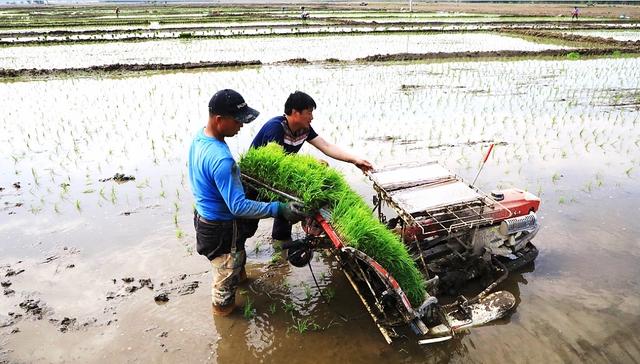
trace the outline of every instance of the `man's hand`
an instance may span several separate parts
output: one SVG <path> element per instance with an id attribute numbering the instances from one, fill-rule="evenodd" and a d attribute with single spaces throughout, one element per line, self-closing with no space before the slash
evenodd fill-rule
<path id="1" fill-rule="evenodd" d="M 304 219 L 305 217 L 304 209 L 304 205 L 300 203 L 296 202 L 283 203 L 281 202 L 278 207 L 278 215 L 292 223 L 296 223 Z"/>
<path id="2" fill-rule="evenodd" d="M 361 172 L 367 172 L 373 169 L 373 165 L 368 161 L 363 159 L 357 159 L 353 161 L 353 164 L 361 170 L 363 171 Z"/>

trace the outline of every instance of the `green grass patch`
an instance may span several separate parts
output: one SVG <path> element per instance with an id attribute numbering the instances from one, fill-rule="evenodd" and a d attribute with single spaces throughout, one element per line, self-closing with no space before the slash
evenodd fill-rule
<path id="1" fill-rule="evenodd" d="M 580 53 L 576 52 L 571 52 L 567 54 L 567 59 L 572 60 L 579 60 L 581 57 Z"/>
<path id="2" fill-rule="evenodd" d="M 373 216 L 369 207 L 358 194 L 351 189 L 339 172 L 322 164 L 311 156 L 285 153 L 282 147 L 273 142 L 264 147 L 250 150 L 240 158 L 240 167 L 243 172 L 276 188 L 296 196 L 302 200 L 310 211 L 324 207 L 332 211 L 331 223 L 343 239 L 345 244 L 363 252 L 377 261 L 394 276 L 414 306 L 421 304 L 425 294 L 425 283 L 423 277 L 398 236 L 390 231 Z M 276 200 L 279 196 L 264 190 L 258 191 L 263 199 Z"/>

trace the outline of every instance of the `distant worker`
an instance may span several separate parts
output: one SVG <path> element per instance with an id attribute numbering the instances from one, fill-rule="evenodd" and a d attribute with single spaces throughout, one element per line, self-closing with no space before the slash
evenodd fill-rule
<path id="1" fill-rule="evenodd" d="M 337 146 L 318 135 L 310 125 L 313 118 L 313 114 L 316 104 L 312 97 L 302 91 L 297 91 L 289 95 L 284 106 L 284 115 L 275 117 L 267 121 L 262 127 L 252 142 L 251 147 L 256 148 L 263 146 L 271 142 L 275 142 L 283 147 L 286 153 L 297 153 L 302 147 L 305 141 L 307 141 L 327 156 L 335 159 L 353 164 L 364 172 L 371 170 L 373 165 L 368 161 L 341 149 Z M 292 223 L 280 218 L 275 218 L 272 230 L 272 238 L 276 240 L 291 240 Z"/>
<path id="2" fill-rule="evenodd" d="M 120 10 L 119 7 L 116 7 L 115 11 L 117 18 L 119 18 L 119 14 Z"/>
<path id="3" fill-rule="evenodd" d="M 246 257 L 245 240 L 255 232 L 247 223 L 261 218 L 276 217 L 294 223 L 303 219 L 301 204 L 291 202 L 287 204 L 279 202 L 259 202 L 247 199 L 240 178 L 240 171 L 224 138 L 234 137 L 244 125 L 252 121 L 259 115 L 258 111 L 249 107 L 241 95 L 233 90 L 227 89 L 216 92 L 209 102 L 209 116 L 206 126 L 198 131 L 190 147 L 188 159 L 189 178 L 195 203 L 194 218 L 194 225 L 196 233 L 196 251 L 210 260 L 212 267 L 212 310 L 214 315 L 226 316 L 232 312 L 235 306 L 235 294 L 239 283 L 246 278 L 245 267 Z"/>
<path id="4" fill-rule="evenodd" d="M 572 20 L 578 20 L 580 11 L 578 7 L 576 5 L 572 11 Z"/>
<path id="5" fill-rule="evenodd" d="M 301 6 L 301 18 L 304 20 L 308 19 L 310 15 L 308 11 L 305 11 L 305 7 L 303 6 Z"/>

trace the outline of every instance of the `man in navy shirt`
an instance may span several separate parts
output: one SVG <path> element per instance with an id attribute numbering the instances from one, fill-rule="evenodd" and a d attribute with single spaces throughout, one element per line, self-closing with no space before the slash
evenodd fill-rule
<path id="1" fill-rule="evenodd" d="M 258 116 L 259 112 L 249 107 L 240 94 L 233 90 L 225 89 L 214 94 L 209 103 L 209 117 L 206 127 L 198 131 L 190 147 L 188 160 L 189 178 L 195 202 L 194 221 L 197 253 L 205 256 L 211 261 L 213 278 L 212 287 L 212 297 L 213 313 L 217 315 L 229 315 L 235 307 L 235 292 L 242 277 L 246 260 L 244 244 L 250 234 L 246 219 L 257 219 L 269 217 L 277 217 L 286 221 L 296 222 L 303 218 L 300 212 L 301 207 L 293 203 L 285 204 L 277 202 L 259 202 L 247 199 L 240 178 L 240 171 L 224 139 L 235 136 L 245 123 L 251 122 Z"/>
<path id="2" fill-rule="evenodd" d="M 342 149 L 318 135 L 311 126 L 314 111 L 316 104 L 312 97 L 302 91 L 296 91 L 287 98 L 284 108 L 284 115 L 275 117 L 266 122 L 253 140 L 251 147 L 256 148 L 274 141 L 282 146 L 287 153 L 297 153 L 306 141 L 326 155 L 335 159 L 353 164 L 364 172 L 373 168 L 371 163 L 352 154 Z M 272 232 L 272 238 L 278 240 L 291 240 L 291 226 L 288 221 L 275 217 Z"/>

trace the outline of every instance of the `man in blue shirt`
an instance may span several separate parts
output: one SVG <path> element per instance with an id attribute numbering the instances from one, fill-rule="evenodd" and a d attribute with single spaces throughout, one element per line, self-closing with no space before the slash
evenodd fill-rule
<path id="1" fill-rule="evenodd" d="M 263 146 L 273 141 L 283 146 L 284 150 L 289 153 L 297 153 L 301 148 L 304 142 L 308 142 L 326 155 L 335 159 L 353 164 L 364 172 L 368 171 L 373 168 L 371 163 L 348 152 L 329 142 L 317 134 L 311 126 L 314 111 L 316 104 L 312 97 L 302 91 L 297 91 L 289 95 L 284 106 L 284 115 L 275 117 L 266 122 L 253 140 L 251 147 L 256 148 Z M 285 220 L 276 217 L 273 225 L 272 238 L 278 240 L 290 240 L 292 224 Z"/>
<path id="2" fill-rule="evenodd" d="M 206 126 L 197 133 L 190 147 L 188 164 L 190 182 L 195 201 L 194 224 L 196 232 L 196 247 L 198 253 L 205 256 L 211 261 L 213 277 L 212 288 L 212 297 L 213 313 L 219 315 L 229 315 L 235 306 L 235 292 L 243 271 L 246 258 L 244 247 L 245 240 L 254 232 L 249 232 L 245 219 L 257 219 L 271 217 L 277 217 L 294 223 L 301 219 L 300 206 L 294 203 L 285 204 L 277 202 L 259 202 L 247 199 L 240 178 L 240 171 L 224 139 L 235 136 L 245 123 L 251 122 L 258 116 L 259 112 L 249 107 L 240 94 L 233 90 L 226 89 L 215 93 L 209 103 L 209 118 Z"/>

